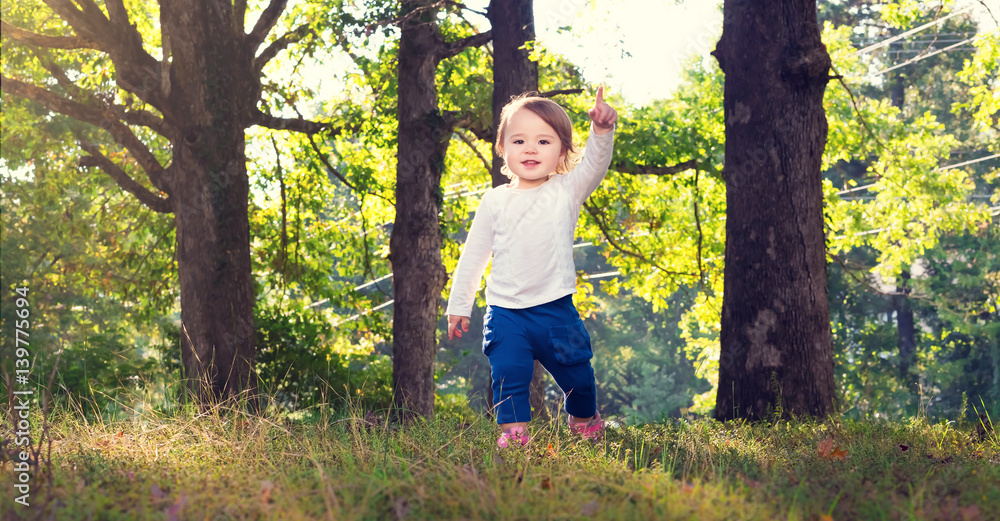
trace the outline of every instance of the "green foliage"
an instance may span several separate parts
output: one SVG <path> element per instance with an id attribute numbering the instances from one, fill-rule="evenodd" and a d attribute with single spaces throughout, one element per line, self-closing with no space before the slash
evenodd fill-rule
<path id="1" fill-rule="evenodd" d="M 289 411 L 312 408 L 320 404 L 328 404 L 339 410 L 350 404 L 369 410 L 385 410 L 392 402 L 392 363 L 388 356 L 378 354 L 360 346 L 338 346 L 330 337 L 329 325 L 318 312 L 293 304 L 284 309 L 272 308 L 262 310 L 255 315 L 258 353 L 256 368 L 260 387 L 275 405 Z"/>
<path id="2" fill-rule="evenodd" d="M 968 102 L 956 102 L 951 109 L 957 116 L 971 111 L 974 128 L 996 138 L 1000 133 L 997 129 L 997 120 L 1000 115 L 1000 98 L 996 94 L 1000 88 L 1000 76 L 997 71 L 1000 70 L 1000 29 L 983 34 L 972 43 L 977 49 L 971 60 L 966 60 L 962 71 L 958 73 L 958 79 L 969 88 L 970 98 Z M 993 139 L 988 142 L 989 150 L 995 153 L 1000 151 L 1000 145 L 997 145 L 997 139 Z"/>
<path id="3" fill-rule="evenodd" d="M 53 355 L 46 353 L 37 360 L 32 372 L 37 376 L 41 388 L 46 388 L 56 400 L 67 408 L 75 406 L 87 417 L 127 417 L 131 414 L 132 398 L 138 394 L 147 394 L 155 391 L 158 383 L 163 381 L 165 376 L 158 361 L 148 355 L 150 348 L 142 349 L 128 343 L 127 331 L 107 328 L 83 341 L 68 345 Z M 52 387 L 48 387 L 49 377 L 54 374 Z"/>
<path id="4" fill-rule="evenodd" d="M 669 417 L 678 417 L 691 405 L 693 396 L 709 388 L 707 381 L 696 378 L 694 369 L 686 356 L 677 320 L 684 308 L 684 295 L 678 294 L 669 299 L 674 313 L 667 314 L 654 310 L 651 304 L 639 297 L 623 291 L 614 297 L 599 293 L 596 297 L 599 309 L 587 323 L 593 342 L 595 356 L 593 362 L 598 384 L 598 407 L 604 416 L 616 414 L 624 416 L 629 423 L 657 422 Z"/>

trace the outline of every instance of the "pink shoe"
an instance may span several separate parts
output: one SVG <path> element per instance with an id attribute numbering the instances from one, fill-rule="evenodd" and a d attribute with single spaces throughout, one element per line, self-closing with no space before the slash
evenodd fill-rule
<path id="1" fill-rule="evenodd" d="M 521 446 L 527 445 L 531 437 L 524 433 L 524 427 L 511 427 L 511 428 L 503 432 L 497 441 L 497 445 L 502 448 L 506 448 L 511 440 L 516 442 L 520 442 Z"/>
<path id="2" fill-rule="evenodd" d="M 585 424 L 577 423 L 567 418 L 570 430 L 574 434 L 579 435 L 588 440 L 598 440 L 602 438 L 604 433 L 605 423 L 597 411 L 594 417 Z"/>

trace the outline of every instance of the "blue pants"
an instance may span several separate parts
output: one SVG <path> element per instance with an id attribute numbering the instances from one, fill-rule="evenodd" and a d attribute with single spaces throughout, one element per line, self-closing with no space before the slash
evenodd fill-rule
<path id="1" fill-rule="evenodd" d="M 496 417 L 499 424 L 530 421 L 531 417 L 529 398 L 529 386 L 532 379 L 535 358 L 550 373 L 565 395 L 565 412 L 577 417 L 592 417 L 596 411 L 596 383 L 590 360 L 593 356 L 590 337 L 572 301 L 572 295 L 567 295 L 552 302 L 524 309 L 512 309 L 488 305 L 484 320 L 483 352 L 488 356 L 491 367 L 492 383 Z"/>

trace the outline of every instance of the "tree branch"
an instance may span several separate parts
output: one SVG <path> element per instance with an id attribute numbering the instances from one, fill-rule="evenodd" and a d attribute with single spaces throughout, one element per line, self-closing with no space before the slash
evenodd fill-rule
<path id="1" fill-rule="evenodd" d="M 480 15 L 487 18 L 487 12 L 485 11 L 478 10 L 471 8 L 464 4 L 465 3 L 449 0 L 445 0 L 444 4 L 460 8 L 461 9 L 470 11 Z"/>
<path id="2" fill-rule="evenodd" d="M 233 34 L 237 37 L 241 38 L 245 36 L 245 17 L 247 6 L 247 0 L 235 0 L 233 8 L 232 20 L 233 28 Z"/>
<path id="3" fill-rule="evenodd" d="M 53 60 L 48 55 L 45 49 L 33 47 L 30 49 L 42 65 L 56 79 L 57 83 L 65 89 L 69 96 L 81 102 L 91 101 L 95 100 L 93 94 L 77 85 L 68 77 L 63 69 Z"/>
<path id="4" fill-rule="evenodd" d="M 97 108 L 63 98 L 45 89 L 12 78 L 0 77 L 6 93 L 33 101 L 52 111 L 102 128 L 109 132 L 114 140 L 126 148 L 136 159 L 156 188 L 167 193 L 167 186 L 164 179 L 165 171 L 156 158 L 131 130 L 109 107 Z"/>
<path id="5" fill-rule="evenodd" d="M 131 177 L 116 164 L 102 154 L 97 146 L 83 142 L 81 142 L 80 147 L 90 155 L 80 158 L 79 167 L 98 167 L 110 176 L 124 190 L 132 194 L 141 202 L 154 211 L 161 213 L 172 213 L 172 201 L 168 198 L 163 198 L 147 189 Z"/>
<path id="6" fill-rule="evenodd" d="M 316 153 L 318 157 L 325 167 L 346 186 L 356 193 L 361 194 L 367 193 L 381 198 L 392 204 L 394 206 L 395 202 L 378 193 L 366 190 L 362 190 L 350 182 L 331 164 L 329 160 L 321 151 L 314 141 L 312 134 L 306 134 L 311 146 Z"/>
<path id="7" fill-rule="evenodd" d="M 108 11 L 109 17 L 111 24 L 119 28 L 129 27 L 128 20 L 128 14 L 122 0 L 105 0 L 105 5 Z"/>
<path id="8" fill-rule="evenodd" d="M 162 136 L 172 140 L 177 137 L 177 133 L 174 128 L 160 117 L 153 113 L 145 110 L 129 110 L 122 106 L 115 106 L 114 110 L 122 114 L 122 120 L 129 124 L 147 127 Z"/>
<path id="9" fill-rule="evenodd" d="M 79 36 L 52 36 L 39 34 L 19 28 L 10 24 L 5 21 L 0 20 L 0 29 L 2 29 L 2 34 L 16 41 L 39 47 L 70 50 L 73 49 L 100 49 L 95 42 L 87 38 Z"/>
<path id="10" fill-rule="evenodd" d="M 537 93 L 538 97 L 549 98 L 559 95 L 570 94 L 577 94 L 581 93 L 585 90 L 581 88 L 572 88 L 570 89 L 563 89 L 541 92 Z"/>
<path id="11" fill-rule="evenodd" d="M 480 153 L 473 142 L 460 129 L 456 129 L 455 132 L 458 136 L 474 153 L 480 160 L 484 166 L 486 170 L 488 175 L 491 174 L 491 161 L 486 158 L 482 153 Z"/>
<path id="12" fill-rule="evenodd" d="M 885 292 L 871 283 L 865 278 L 859 277 L 843 258 L 827 250 L 826 255 L 831 259 L 838 263 L 850 277 L 873 292 L 885 296 L 898 296 L 903 294 L 899 292 Z"/>
<path id="13" fill-rule="evenodd" d="M 697 160 L 692 159 L 672 166 L 651 166 L 631 164 L 625 161 L 620 161 L 614 164 L 612 168 L 620 173 L 634 175 L 644 175 L 667 176 L 676 174 L 698 166 Z"/>
<path id="14" fill-rule="evenodd" d="M 93 12 L 88 10 L 86 6 L 82 10 L 68 0 L 43 0 L 45 4 L 70 25 L 76 33 L 98 44 L 101 50 L 108 50 L 99 44 L 107 44 L 107 38 L 113 35 L 107 26 L 107 20 L 98 8 L 96 20 Z"/>
<path id="15" fill-rule="evenodd" d="M 40 62 L 69 94 L 71 99 L 85 105 L 89 104 L 98 106 L 104 104 L 94 93 L 80 87 L 70 80 L 63 69 L 48 56 L 44 49 L 33 48 L 32 50 Z M 169 139 L 176 137 L 176 133 L 173 128 L 157 115 L 145 110 L 130 110 L 127 104 L 110 106 L 111 110 L 127 123 L 146 127 Z"/>
<path id="16" fill-rule="evenodd" d="M 470 113 L 466 113 L 455 117 L 455 126 L 459 128 L 463 128 L 468 130 L 479 139 L 491 144 L 492 147 L 495 136 L 492 128 L 483 128 Z"/>
<path id="17" fill-rule="evenodd" d="M 287 4 L 287 0 L 271 0 L 268 6 L 264 11 L 249 34 L 247 34 L 244 44 L 251 53 L 255 53 L 257 48 L 261 45 L 280 18 L 280 16 Z"/>
<path id="18" fill-rule="evenodd" d="M 599 212 L 591 205 L 585 201 L 583 206 L 594 219 L 599 228 L 606 239 L 616 250 L 623 254 L 640 260 L 652 266 L 669 275 L 681 276 L 697 278 L 698 274 L 668 270 L 641 253 L 624 248 L 617 240 L 612 238 L 611 234 L 607 226 L 600 217 Z"/>
<path id="19" fill-rule="evenodd" d="M 304 24 L 292 31 L 283 35 L 270 44 L 254 60 L 254 68 L 258 75 L 268 61 L 274 58 L 278 53 L 286 48 L 291 44 L 299 41 L 312 32 L 310 25 Z"/>
<path id="20" fill-rule="evenodd" d="M 478 47 L 488 42 L 492 39 L 492 30 L 467 37 L 451 42 L 445 42 L 440 46 L 436 55 L 437 60 L 440 61 L 449 58 L 458 54 L 468 47 Z"/>
<path id="21" fill-rule="evenodd" d="M 135 94 L 141 99 L 163 112 L 166 108 L 159 90 L 148 87 L 152 85 L 159 86 L 161 82 L 160 63 L 144 50 L 141 36 L 135 26 L 130 24 L 122 0 L 109 0 L 107 4 L 112 20 L 108 19 L 93 0 L 75 0 L 82 6 L 82 10 L 69 0 L 42 0 L 60 17 L 71 26 L 76 34 L 94 44 L 94 48 L 107 53 L 111 58 L 117 72 L 115 79 L 119 87 Z"/>
<path id="22" fill-rule="evenodd" d="M 253 124 L 277 130 L 286 130 L 310 134 L 314 134 L 329 128 L 331 124 L 316 122 L 302 118 L 282 118 L 273 116 L 257 110 L 253 120 Z"/>

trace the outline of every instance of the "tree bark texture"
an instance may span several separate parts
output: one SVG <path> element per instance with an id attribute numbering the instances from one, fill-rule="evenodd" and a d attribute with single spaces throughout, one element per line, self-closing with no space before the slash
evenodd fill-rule
<path id="1" fill-rule="evenodd" d="M 177 229 L 177 257 L 181 290 L 182 356 L 191 388 L 198 391 L 201 403 L 246 392 L 256 401 L 256 378 L 253 368 L 256 353 L 253 317 L 255 299 L 252 286 L 248 213 L 249 183 L 246 168 L 244 129 L 249 126 L 260 88 L 253 73 L 253 54 L 240 46 L 241 41 L 219 27 L 232 27 L 232 22 L 209 3 L 190 1 L 186 2 L 164 2 L 162 18 L 170 33 L 173 59 L 169 96 L 179 138 L 173 142 L 173 174 L 169 182 Z"/>
<path id="2" fill-rule="evenodd" d="M 726 142 L 724 174 L 727 186 L 727 212 L 724 290 L 720 340 L 719 385 L 715 414 L 718 419 L 766 417 L 770 413 L 823 416 L 832 410 L 834 395 L 833 366 L 827 290 L 827 278 L 820 166 L 828 128 L 822 102 L 832 61 L 820 39 L 815 3 L 810 0 L 725 0 L 723 34 L 714 53 L 725 76 L 724 101 Z"/>
<path id="3" fill-rule="evenodd" d="M 538 90 L 538 65 L 529 59 L 529 53 L 524 47 L 525 43 L 535 39 L 533 12 L 533 0 L 491 0 L 487 11 L 493 33 L 493 75 L 494 79 L 492 104 L 493 124 L 491 135 L 495 141 L 502 109 L 513 97 L 523 93 Z M 536 359 L 534 366 L 534 373 L 530 386 L 530 402 L 534 417 L 544 422 L 551 419 L 545 400 L 545 370 Z M 501 173 L 502 159 L 497 154 L 495 147 L 491 147 L 492 153 L 491 175 L 492 187 L 508 184 L 509 179 Z M 492 403 L 492 396 L 488 397 L 488 403 Z M 491 385 L 488 394 L 493 395 Z"/>
<path id="4" fill-rule="evenodd" d="M 390 238 L 390 259 L 392 264 L 394 284 L 393 347 L 393 375 L 394 403 L 404 419 L 420 416 L 433 418 L 434 390 L 433 372 L 437 346 L 436 333 L 438 309 L 447 275 L 441 259 L 442 233 L 439 218 L 442 196 L 440 185 L 446 151 L 456 122 L 455 114 L 443 113 L 438 107 L 435 74 L 438 63 L 469 46 L 482 44 L 489 40 L 491 34 L 485 33 L 454 42 L 444 42 L 434 21 L 436 13 L 434 0 L 409 0 L 402 2 L 401 13 L 403 19 L 398 60 L 398 132 L 396 202 L 396 214 Z"/>

